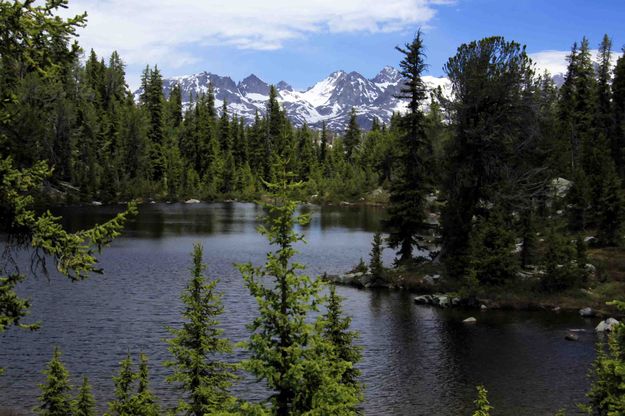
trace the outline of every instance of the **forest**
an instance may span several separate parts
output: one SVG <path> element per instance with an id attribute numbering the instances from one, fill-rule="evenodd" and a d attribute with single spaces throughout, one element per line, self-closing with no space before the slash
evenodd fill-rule
<path id="1" fill-rule="evenodd" d="M 33 271 L 45 274 L 46 260 L 74 281 L 99 271 L 97 252 L 116 238 L 144 200 L 179 201 L 187 199 L 264 201 L 269 211 L 260 230 L 274 247 L 263 266 L 239 265 L 243 280 L 260 308 L 244 346 L 251 358 L 240 364 L 222 360 L 234 348 L 218 325 L 222 309 L 214 281 L 204 278 L 201 245 L 194 249 L 192 276 L 181 300 L 185 304 L 184 327 L 170 330 L 171 382 L 181 389 L 180 403 L 171 414 L 328 415 L 358 414 L 363 392 L 357 368 L 360 352 L 332 285 L 300 275 L 301 265 L 293 262 L 294 244 L 303 239 L 293 228 L 307 219 L 295 216 L 299 202 L 334 203 L 342 201 L 383 204 L 387 209 L 387 238 L 374 238 L 370 271 L 379 279 L 392 279 L 396 270 L 418 272 L 434 267 L 443 274 L 446 286 L 468 298 L 497 289 L 554 295 L 600 287 L 611 311 L 624 307 L 625 275 L 609 262 L 625 261 L 623 246 L 625 208 L 625 51 L 612 67 L 613 47 L 608 34 L 599 43 L 598 63 L 593 60 L 591 41 L 584 37 L 572 45 L 564 83 L 557 87 L 549 73 L 537 73 L 524 45 L 496 36 L 461 44 L 443 68 L 452 85 L 452 97 L 428 91 L 421 78 L 426 68 L 423 33 L 397 50 L 405 83 L 401 97 L 407 101 L 407 113 L 395 114 L 388 126 L 375 121 L 371 131 L 361 131 L 354 112 L 344 133 L 293 126 L 279 104 L 276 89 L 271 87 L 265 113 L 248 126 L 224 105 L 218 112 L 211 89 L 183 109 L 180 87 L 164 97 L 159 67 L 146 67 L 141 80 L 143 93 L 137 102 L 126 84 L 123 59 L 115 52 L 107 60 L 92 51 L 85 55 L 75 39 L 76 30 L 86 24 L 86 14 L 64 19 L 57 14 L 67 0 L 49 0 L 43 3 L 0 1 L 0 139 L 0 226 L 4 252 L 0 266 L 0 333 L 16 326 L 36 331 L 36 326 L 22 323 L 30 304 L 15 293 L 16 286 L 27 277 L 12 260 L 15 252 L 33 251 Z M 625 415 L 625 326 L 621 323 L 599 347 L 585 411 L 592 415 Z M 109 405 L 110 415 L 149 415 L 165 413 L 149 388 L 147 357 L 141 355 L 136 371 L 130 353 L 113 379 L 116 398 Z M 86 377 L 76 397 L 71 396 L 69 378 L 57 349 L 46 370 L 38 415 L 95 415 L 95 403 Z M 106 223 L 78 233 L 67 232 L 47 209 L 52 205 L 92 202 L 128 203 L 128 210 Z M 229 390 L 242 370 L 252 375 L 274 392 L 260 404 L 237 399 Z M 378 260 L 382 244 L 396 250 L 396 264 L 386 270 Z M 479 386 L 474 416 L 491 414 L 485 388 Z M 532 276 L 530 285 L 518 275 Z"/>

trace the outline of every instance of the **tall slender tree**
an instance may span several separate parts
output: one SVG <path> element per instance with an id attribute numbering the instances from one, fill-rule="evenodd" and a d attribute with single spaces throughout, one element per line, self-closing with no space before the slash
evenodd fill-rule
<path id="1" fill-rule="evenodd" d="M 175 371 L 167 380 L 177 384 L 184 395 L 176 410 L 187 415 L 199 416 L 225 410 L 232 400 L 229 390 L 235 377 L 234 366 L 223 361 L 221 355 L 232 352 L 231 342 L 222 337 L 223 330 L 218 327 L 218 318 L 223 312 L 220 296 L 216 291 L 217 279 L 207 282 L 203 274 L 205 266 L 202 262 L 203 250 L 201 245 L 195 244 L 193 251 L 192 277 L 180 298 L 186 306 L 183 315 L 184 321 L 182 327 L 178 329 L 171 328 L 170 331 L 174 337 L 168 341 L 170 351 L 174 357 L 174 361 L 169 361 L 165 364 Z"/>
<path id="2" fill-rule="evenodd" d="M 413 247 L 423 248 L 423 237 L 430 227 L 426 221 L 426 198 L 431 189 L 430 165 L 431 155 L 431 147 L 425 131 L 425 120 L 420 105 L 426 97 L 426 87 L 422 79 L 422 74 L 426 67 L 422 33 L 419 31 L 411 43 L 406 44 L 404 48 L 395 48 L 404 56 L 400 64 L 400 73 L 406 80 L 398 98 L 408 99 L 408 113 L 400 119 L 401 134 L 398 143 L 398 154 L 396 167 L 391 182 L 387 225 L 390 230 L 388 241 L 390 248 L 398 248 L 398 262 L 404 262 L 412 259 Z"/>

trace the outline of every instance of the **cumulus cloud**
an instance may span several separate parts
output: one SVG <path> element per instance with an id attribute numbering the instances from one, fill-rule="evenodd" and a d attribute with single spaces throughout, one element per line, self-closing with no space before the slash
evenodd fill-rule
<path id="1" fill-rule="evenodd" d="M 200 45 L 227 45 L 242 49 L 263 50 L 274 50 L 282 48 L 286 42 L 318 33 L 390 32 L 427 24 L 436 14 L 436 6 L 454 3 L 454 0 L 267 0 L 233 0 L 229 1 L 207 0 L 75 0 L 70 3 L 70 13 L 88 11 L 88 26 L 80 32 L 80 43 L 87 48 L 94 48 L 100 53 L 107 53 L 117 49 L 129 65 L 167 60 L 169 67 L 181 67 L 196 61 L 196 57 L 182 51 Z"/>
<path id="2" fill-rule="evenodd" d="M 571 51 L 547 50 L 529 54 L 535 64 L 539 72 L 547 71 L 552 75 L 566 74 L 568 65 L 567 58 Z M 614 66 L 620 54 L 617 52 L 613 51 L 612 56 L 612 65 Z M 599 61 L 597 50 L 592 50 L 591 52 L 595 62 Z"/>

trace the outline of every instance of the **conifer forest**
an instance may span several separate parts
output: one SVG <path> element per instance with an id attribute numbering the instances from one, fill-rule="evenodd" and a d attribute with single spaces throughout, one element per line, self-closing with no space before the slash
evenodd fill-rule
<path id="1" fill-rule="evenodd" d="M 613 42 L 616 32 L 595 40 L 582 35 L 571 39 L 563 78 L 539 69 L 522 40 L 493 36 L 461 42 L 441 68 L 450 88 L 427 85 L 429 30 L 413 26 L 408 37 L 397 38 L 393 57 L 402 82 L 395 98 L 404 104 L 386 120 L 371 115 L 371 125 L 359 125 L 365 114 L 352 107 L 343 128 L 291 120 L 278 87 L 271 84 L 264 107 L 250 121 L 218 97 L 212 84 L 187 99 L 181 83 L 167 88 L 158 62 L 150 62 L 143 70 L 135 92 L 129 85 L 123 53 L 100 54 L 82 47 L 79 32 L 90 25 L 90 14 L 68 14 L 68 0 L 0 0 L 0 416 L 36 414 L 41 416 L 262 415 L 567 415 L 625 416 L 625 49 Z M 114 282 L 116 272 L 140 263 L 131 247 L 148 216 L 159 209 L 203 212 L 192 217 L 176 217 L 184 263 L 176 268 L 177 292 L 142 279 L 139 290 L 146 305 L 168 295 L 167 316 L 157 323 L 164 333 L 148 342 L 137 335 L 114 352 L 115 371 L 93 375 L 78 352 L 64 347 L 71 337 L 45 344 L 46 365 L 32 369 L 38 383 L 23 382 L 13 359 L 40 355 L 27 337 L 45 330 L 54 309 L 37 308 L 51 286 L 62 286 L 68 295 L 100 278 Z M 546 379 L 532 369 L 526 385 L 548 385 L 542 390 L 512 392 L 516 381 L 503 370 L 476 374 L 454 361 L 429 361 L 422 348 L 438 335 L 400 337 L 423 372 L 406 382 L 415 386 L 442 367 L 469 373 L 441 383 L 444 392 L 459 389 L 453 406 L 445 403 L 449 396 L 425 385 L 401 407 L 378 401 L 392 385 L 375 363 L 390 351 L 370 340 L 380 328 L 368 326 L 362 307 L 387 316 L 381 326 L 419 332 L 402 319 L 442 319 L 436 333 L 450 331 L 459 361 L 471 356 L 472 344 L 517 344 L 512 355 L 536 355 L 538 350 L 523 350 L 512 328 L 532 328 L 517 337 L 551 337 L 549 347 L 568 352 L 562 364 L 551 352 L 537 357 L 555 372 Z M 582 383 L 570 401 L 559 383 L 569 362 L 579 366 Z M 202 241 L 200 221 L 211 219 L 214 206 L 235 211 Z M 165 254 L 154 251 L 145 267 L 154 278 L 173 273 Z M 351 247 L 353 251 L 318 251 L 317 241 L 327 232 Z M 238 242 L 228 242 L 247 208 L 254 227 Z M 374 299 L 404 299 L 401 313 L 391 306 L 378 310 Z M 75 295 L 54 301 L 66 308 L 82 299 Z M 523 403 L 512 405 L 505 398 L 518 392 Z M 356 229 L 345 238 L 335 228 Z M 226 265 L 213 268 L 215 255 Z M 231 293 L 231 279 L 236 279 L 236 295 Z M 144 322 L 128 314 L 127 322 Z M 79 220 L 84 213 L 98 220 Z M 114 302 L 103 294 L 99 303 Z"/>

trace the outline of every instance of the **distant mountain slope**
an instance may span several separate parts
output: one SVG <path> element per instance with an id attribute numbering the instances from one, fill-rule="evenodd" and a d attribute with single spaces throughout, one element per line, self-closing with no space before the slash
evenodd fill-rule
<path id="1" fill-rule="evenodd" d="M 305 91 L 296 91 L 287 82 L 282 81 L 276 85 L 280 101 L 289 118 L 298 127 L 305 123 L 319 129 L 324 121 L 330 130 L 341 131 L 347 125 L 352 107 L 355 108 L 360 126 L 366 129 L 370 127 L 374 116 L 385 123 L 389 122 L 393 112 L 405 110 L 405 101 L 394 97 L 399 94 L 403 81 L 397 69 L 387 66 L 371 79 L 367 79 L 357 72 L 338 71 L 334 72 Z M 181 87 L 183 104 L 187 105 L 200 94 L 207 93 L 210 82 L 213 86 L 218 110 L 226 99 L 229 111 L 243 117 L 248 122 L 253 122 L 257 110 L 262 116 L 268 99 L 269 85 L 253 74 L 236 84 L 229 76 L 221 76 L 206 72 L 197 74 L 164 79 L 163 84 L 164 93 L 167 98 L 172 88 L 177 82 Z M 447 79 L 425 76 L 424 80 L 431 89 L 441 86 L 445 95 L 450 94 L 450 84 Z M 134 97 L 139 97 L 141 90 L 137 90 Z"/>

